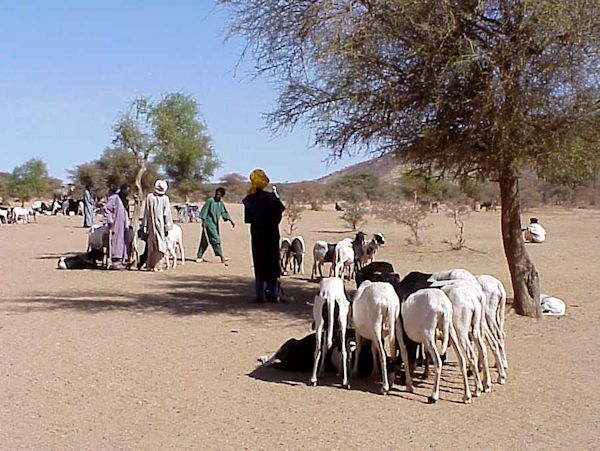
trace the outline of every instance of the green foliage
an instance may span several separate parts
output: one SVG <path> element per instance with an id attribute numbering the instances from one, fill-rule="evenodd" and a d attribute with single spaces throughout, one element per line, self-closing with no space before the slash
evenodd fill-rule
<path id="1" fill-rule="evenodd" d="M 151 119 L 155 137 L 158 147 L 156 162 L 161 165 L 180 193 L 187 198 L 191 193 L 197 191 L 200 187 L 214 172 L 220 164 L 213 149 L 210 136 L 207 134 L 205 125 L 198 118 L 199 112 L 197 102 L 189 96 L 180 93 L 166 94 L 151 110 Z"/>
<path id="2" fill-rule="evenodd" d="M 400 183 L 407 199 L 413 197 L 415 192 L 418 199 L 441 200 L 446 200 L 455 198 L 460 195 L 460 190 L 458 186 L 440 177 L 430 176 L 421 171 L 406 171 L 401 177 Z"/>
<path id="3" fill-rule="evenodd" d="M 379 190 L 381 186 L 381 182 L 377 176 L 369 172 L 357 172 L 342 176 L 335 180 L 330 187 L 330 196 L 347 202 L 356 203 L 364 202 L 366 200 L 376 200 L 380 194 Z"/>
<path id="4" fill-rule="evenodd" d="M 9 191 L 11 195 L 17 197 L 23 202 L 35 197 L 38 198 L 48 193 L 48 188 L 49 176 L 46 165 L 42 160 L 33 158 L 29 160 L 22 165 L 14 168 L 9 183 Z"/>
<path id="5" fill-rule="evenodd" d="M 125 183 L 134 186 L 137 172 L 136 156 L 132 153 L 123 149 L 107 148 L 98 160 L 93 161 L 79 165 L 74 169 L 68 171 L 77 191 L 82 192 L 85 186 L 91 186 L 95 192 L 97 196 L 101 197 L 106 195 L 110 189 L 116 188 Z M 145 192 L 151 190 L 156 179 L 160 178 L 157 165 L 149 161 L 146 171 L 142 177 L 142 186 Z"/>

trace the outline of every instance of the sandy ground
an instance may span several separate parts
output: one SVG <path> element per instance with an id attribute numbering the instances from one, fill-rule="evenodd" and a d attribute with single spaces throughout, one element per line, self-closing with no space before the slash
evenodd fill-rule
<path id="1" fill-rule="evenodd" d="M 542 291 L 567 300 L 568 316 L 537 321 L 507 314 L 508 383 L 466 405 L 460 403 L 462 394 L 457 369 L 452 361 L 444 368 L 440 403 L 426 405 L 431 386 L 427 381 L 410 395 L 397 385 L 388 397 L 379 395 L 378 380 L 354 380 L 352 390 L 342 389 L 335 374 L 322 379 L 317 389 L 305 385 L 309 376 L 256 368 L 256 357 L 273 351 L 290 336 L 301 337 L 310 331 L 311 310 L 305 303 L 313 298 L 317 285 L 306 280 L 308 276 L 283 278 L 283 285 L 296 302 L 273 305 L 251 305 L 252 287 L 248 231 L 242 220 L 239 206 L 229 206 L 239 227 L 224 226 L 224 248 L 232 260 L 229 268 L 216 263 L 193 263 L 199 232 L 197 224 L 183 224 L 188 263 L 166 273 L 55 270 L 57 256 L 83 250 L 87 239 L 79 218 L 40 218 L 37 224 L 0 227 L 0 448 L 5 449 L 290 449 L 369 449 L 443 448 L 472 449 L 557 448 L 588 449 L 600 447 L 600 378 L 596 375 L 600 360 L 600 307 L 596 287 L 600 258 L 600 211 L 535 211 L 550 234 L 547 243 L 528 247 L 542 277 Z M 384 232 L 388 243 L 377 256 L 393 263 L 401 274 L 414 270 L 432 271 L 458 267 L 495 275 L 508 284 L 508 274 L 501 247 L 498 213 L 474 213 L 467 221 L 468 245 L 476 251 L 446 251 L 440 241 L 453 235 L 452 221 L 442 214 L 430 216 L 429 243 L 417 250 L 406 245 L 407 230 L 371 219 L 365 230 Z M 350 235 L 332 211 L 306 212 L 298 230 L 311 248 L 315 239 L 337 240 Z M 311 256 L 305 265 L 310 273 Z"/>

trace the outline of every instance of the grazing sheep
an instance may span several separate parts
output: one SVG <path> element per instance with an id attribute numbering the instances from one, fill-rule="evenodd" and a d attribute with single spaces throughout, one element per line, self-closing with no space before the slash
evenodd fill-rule
<path id="1" fill-rule="evenodd" d="M 482 391 L 487 393 L 491 391 L 491 379 L 489 367 L 487 349 L 482 336 L 482 309 L 485 302 L 483 292 L 480 287 L 465 280 L 457 280 L 452 283 L 446 284 L 441 287 L 451 301 L 453 310 L 453 325 L 457 335 L 459 345 L 470 366 L 476 382 L 475 396 L 479 396 Z M 483 368 L 483 384 L 479 372 L 479 366 L 478 355 Z M 471 336 L 474 342 L 475 348 L 471 341 Z"/>
<path id="2" fill-rule="evenodd" d="M 351 279 L 353 270 L 353 266 L 355 262 L 353 245 L 353 241 L 349 238 L 346 238 L 335 245 L 334 265 L 334 276 L 338 277 Z"/>
<path id="3" fill-rule="evenodd" d="M 313 250 L 313 257 L 314 261 L 311 273 L 311 279 L 315 279 L 318 271 L 321 278 L 323 278 L 322 267 L 324 263 L 331 263 L 331 266 L 329 276 L 333 274 L 334 259 L 335 253 L 335 244 L 330 244 L 324 241 L 316 241 Z"/>
<path id="4" fill-rule="evenodd" d="M 280 266 L 282 274 L 286 274 L 290 261 L 290 251 L 291 243 L 288 238 L 282 238 L 280 244 Z"/>
<path id="5" fill-rule="evenodd" d="M 315 387 L 317 383 L 317 371 L 320 361 L 320 368 L 319 373 L 323 372 L 325 364 L 325 358 L 327 351 L 331 349 L 333 345 L 334 325 L 337 319 L 339 329 L 343 369 L 343 386 L 349 388 L 347 366 L 346 333 L 348 315 L 350 304 L 346 297 L 344 289 L 343 281 L 337 278 L 326 278 L 321 280 L 318 294 L 315 297 L 313 308 L 313 317 L 315 324 L 315 330 L 316 338 L 313 369 L 310 382 Z M 323 333 L 326 326 L 327 332 L 326 340 L 323 340 Z"/>
<path id="6" fill-rule="evenodd" d="M 299 271 L 302 275 L 305 273 L 304 268 L 304 264 L 305 244 L 303 239 L 301 236 L 297 236 L 292 239 L 290 247 L 291 260 L 292 266 L 292 270 L 293 274 L 297 274 Z"/>
<path id="7" fill-rule="evenodd" d="M 494 277 L 489 275 L 478 275 L 477 280 L 481 287 L 485 296 L 485 302 L 483 310 L 486 318 L 487 325 L 492 336 L 496 338 L 499 346 L 502 359 L 502 363 L 505 369 L 508 369 L 508 363 L 506 355 L 504 326 L 506 305 L 506 291 L 502 283 Z"/>
<path id="8" fill-rule="evenodd" d="M 386 325 L 389 336 L 390 357 L 394 359 L 396 355 L 395 346 L 396 325 L 400 311 L 400 300 L 390 283 L 364 281 L 357 290 L 352 305 L 352 321 L 356 336 L 356 355 L 353 373 L 357 372 L 361 346 L 361 338 L 371 339 L 373 359 L 378 353 L 380 360 L 382 379 L 382 394 L 388 394 L 390 387 L 387 370 L 387 357 L 383 343 L 383 339 L 386 334 Z M 393 384 L 394 378 L 392 374 L 391 383 Z M 376 371 L 376 364 L 372 369 Z"/>
<path id="9" fill-rule="evenodd" d="M 402 358 L 404 362 L 408 361 L 407 351 L 403 337 L 403 331 L 412 341 L 422 344 L 432 360 L 436 374 L 431 396 L 428 398 L 429 403 L 435 403 L 439 398 L 439 389 L 442 366 L 442 361 L 435 343 L 438 329 L 442 332 L 442 344 L 441 353 L 446 354 L 449 338 L 455 348 L 463 378 L 464 386 L 464 393 L 463 400 L 466 404 L 471 402 L 471 393 L 468 383 L 465 358 L 458 343 L 457 335 L 452 323 L 452 304 L 445 293 L 441 290 L 432 288 L 418 290 L 401 303 L 401 320 L 396 323 Z M 407 388 L 410 391 L 414 391 L 410 371 L 405 371 Z"/>

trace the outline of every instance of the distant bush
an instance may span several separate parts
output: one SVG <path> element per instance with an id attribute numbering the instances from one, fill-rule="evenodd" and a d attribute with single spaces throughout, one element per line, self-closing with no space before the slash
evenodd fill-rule
<path id="1" fill-rule="evenodd" d="M 342 221 L 355 232 L 358 229 L 363 227 L 366 223 L 366 216 L 368 212 L 368 209 L 360 204 L 355 204 L 357 205 L 348 206 L 341 217 Z"/>

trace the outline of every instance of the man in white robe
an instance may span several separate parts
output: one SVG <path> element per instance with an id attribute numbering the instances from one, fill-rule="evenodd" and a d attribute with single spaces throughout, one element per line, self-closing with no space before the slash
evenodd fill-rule
<path id="1" fill-rule="evenodd" d="M 162 271 L 163 260 L 167 251 L 167 233 L 173 229 L 173 222 L 169 197 L 165 195 L 168 188 L 167 182 L 163 180 L 157 180 L 154 187 L 154 192 L 148 195 L 146 201 L 143 225 L 144 229 L 148 235 L 147 243 L 148 257 L 146 265 L 149 270 L 156 271 Z"/>
<path id="2" fill-rule="evenodd" d="M 539 223 L 537 218 L 531 218 L 529 226 L 524 230 L 524 237 L 526 241 L 534 243 L 543 243 L 546 238 L 546 232 L 542 225 Z"/>

